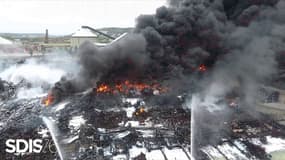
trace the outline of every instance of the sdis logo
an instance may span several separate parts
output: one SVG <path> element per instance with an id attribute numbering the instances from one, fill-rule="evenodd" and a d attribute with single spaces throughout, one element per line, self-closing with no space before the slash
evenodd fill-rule
<path id="1" fill-rule="evenodd" d="M 5 145 L 6 143 L 6 149 L 5 151 L 9 153 L 40 153 L 43 147 L 43 140 L 39 139 L 34 139 L 36 140 L 31 139 L 27 140 L 23 139 L 7 139 Z"/>

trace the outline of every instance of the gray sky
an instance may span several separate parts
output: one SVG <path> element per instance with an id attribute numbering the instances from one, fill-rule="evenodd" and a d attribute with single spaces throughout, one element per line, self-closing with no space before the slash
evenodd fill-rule
<path id="1" fill-rule="evenodd" d="M 44 32 L 46 28 L 49 29 L 50 34 L 69 34 L 75 31 L 83 25 L 88 25 L 95 28 L 108 27 L 133 27 L 135 24 L 135 18 L 141 14 L 150 14 L 155 13 L 156 8 L 163 5 L 166 5 L 166 0 L 0 0 L 0 32 L 30 33 L 39 33 Z"/>

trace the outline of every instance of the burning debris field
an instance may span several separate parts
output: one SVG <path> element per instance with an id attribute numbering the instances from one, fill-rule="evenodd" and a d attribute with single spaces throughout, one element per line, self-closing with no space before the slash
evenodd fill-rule
<path id="1" fill-rule="evenodd" d="M 55 53 L 42 56 L 9 60 L 1 59 L 0 84 L 0 159 L 21 159 L 99 160 L 103 159 L 132 160 L 214 160 L 218 159 L 231 160 L 278 160 L 285 159 L 285 96 L 283 75 L 285 46 L 285 2 L 281 0 L 200 0 L 186 0 L 182 1 L 169 0 L 168 6 L 159 7 L 154 15 L 142 15 L 137 18 L 136 27 L 126 36 L 103 47 L 99 47 L 88 41 L 81 44 L 76 54 Z M 36 145 L 34 140 L 40 140 L 42 145 Z"/>

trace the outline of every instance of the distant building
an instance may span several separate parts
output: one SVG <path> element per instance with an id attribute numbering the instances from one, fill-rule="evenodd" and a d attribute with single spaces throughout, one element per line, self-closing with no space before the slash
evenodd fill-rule
<path id="1" fill-rule="evenodd" d="M 76 32 L 71 35 L 71 47 L 74 48 L 78 48 L 82 43 L 86 41 L 90 41 L 94 43 L 96 43 L 96 42 L 98 35 L 95 33 L 94 33 L 90 30 L 86 28 L 80 28 L 80 29 L 76 31 Z"/>

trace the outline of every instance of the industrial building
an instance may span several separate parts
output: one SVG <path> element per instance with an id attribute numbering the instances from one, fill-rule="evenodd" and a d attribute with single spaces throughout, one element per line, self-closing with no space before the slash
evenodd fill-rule
<path id="1" fill-rule="evenodd" d="M 118 37 L 117 39 L 111 36 L 93 28 L 88 26 L 82 26 L 81 28 L 76 31 L 76 32 L 71 35 L 70 43 L 70 47 L 74 49 L 74 48 L 77 49 L 82 43 L 86 41 L 90 41 L 94 43 L 97 46 L 101 47 L 105 46 L 111 42 L 111 41 L 118 40 Z M 104 38 L 103 43 L 101 39 L 102 39 L 103 36 Z M 121 36 L 120 36 L 119 39 L 123 37 Z"/>
<path id="2" fill-rule="evenodd" d="M 83 42 L 88 40 L 89 41 L 96 43 L 96 41 L 98 37 L 99 36 L 95 33 L 94 33 L 90 30 L 86 28 L 81 28 L 76 31 L 76 32 L 71 35 L 70 44 L 72 48 L 78 48 Z"/>

